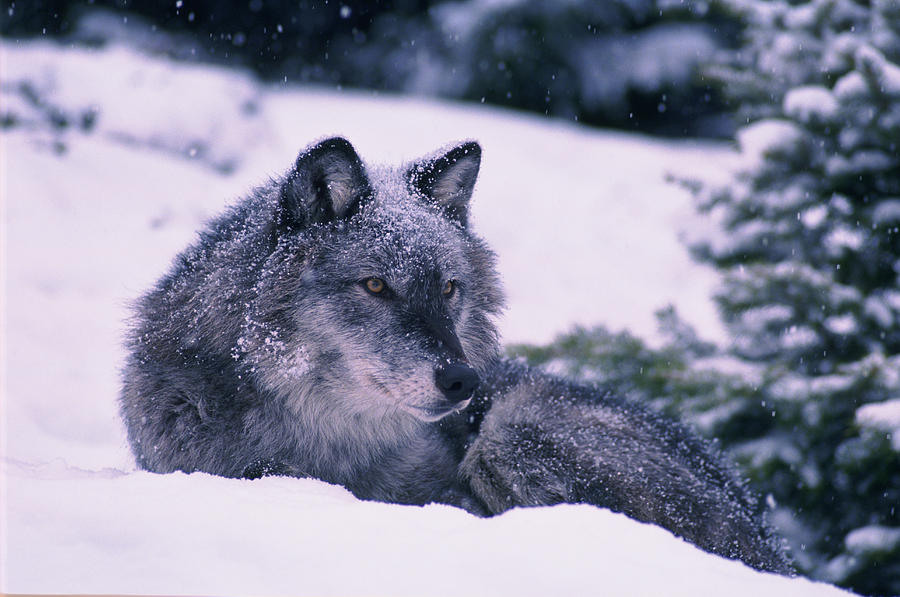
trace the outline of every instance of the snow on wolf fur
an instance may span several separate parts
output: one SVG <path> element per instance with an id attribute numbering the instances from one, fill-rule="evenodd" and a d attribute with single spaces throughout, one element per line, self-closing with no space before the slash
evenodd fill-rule
<path id="1" fill-rule="evenodd" d="M 201 471 L 231 477 L 256 477 L 273 474 L 317 478 L 347 487 L 360 498 L 409 504 L 448 503 L 484 516 L 515 507 L 571 502 L 596 504 L 665 527 L 702 548 L 768 571 L 790 572 L 790 566 L 755 507 L 752 496 L 727 463 L 682 425 L 659 417 L 600 388 L 583 387 L 501 359 L 495 320 L 504 302 L 493 253 L 468 227 L 468 206 L 480 165 L 481 146 L 471 141 L 397 169 L 366 167 L 347 140 L 333 137 L 303 151 L 289 174 L 260 188 L 202 230 L 198 241 L 178 257 L 170 272 L 136 304 L 120 406 L 138 466 L 154 472 Z"/>

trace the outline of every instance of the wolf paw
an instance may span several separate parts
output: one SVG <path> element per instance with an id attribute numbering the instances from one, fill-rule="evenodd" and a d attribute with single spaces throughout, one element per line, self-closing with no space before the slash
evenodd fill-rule
<path id="1" fill-rule="evenodd" d="M 560 476 L 551 470 L 539 459 L 519 453 L 506 454 L 499 450 L 476 444 L 470 450 L 463 462 L 461 469 L 463 475 L 468 481 L 475 496 L 484 503 L 492 514 L 497 514 L 517 506 L 527 506 L 550 505 L 567 501 L 568 492 L 566 484 Z"/>
<path id="2" fill-rule="evenodd" d="M 469 491 L 466 490 L 461 487 L 453 487 L 443 492 L 439 498 L 440 503 L 452 505 L 463 509 L 474 515 L 481 517 L 487 517 L 493 514 L 484 503 L 483 503 Z"/>

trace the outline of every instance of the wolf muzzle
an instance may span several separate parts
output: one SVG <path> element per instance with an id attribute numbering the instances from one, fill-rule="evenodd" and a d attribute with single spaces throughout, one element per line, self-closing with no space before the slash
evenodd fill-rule
<path id="1" fill-rule="evenodd" d="M 444 366 L 438 367 L 435 371 L 435 383 L 447 400 L 453 403 L 459 403 L 469 398 L 479 382 L 479 378 L 475 370 L 468 366 L 460 363 L 451 363 Z"/>

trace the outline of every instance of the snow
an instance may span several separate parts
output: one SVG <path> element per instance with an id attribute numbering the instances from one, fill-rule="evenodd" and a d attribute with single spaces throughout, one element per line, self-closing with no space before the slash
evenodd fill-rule
<path id="1" fill-rule="evenodd" d="M 802 455 L 791 438 L 785 437 L 767 437 L 749 441 L 737 448 L 737 456 L 753 460 L 753 466 L 762 466 L 766 463 L 774 461 L 782 462 L 797 466 L 802 463 Z"/>
<path id="2" fill-rule="evenodd" d="M 845 225 L 835 225 L 833 229 L 829 231 L 823 240 L 823 244 L 829 252 L 834 255 L 841 255 L 845 248 L 854 251 L 860 249 L 865 241 L 865 236 L 862 230 L 851 228 Z"/>
<path id="3" fill-rule="evenodd" d="M 834 85 L 833 94 L 840 102 L 847 103 L 865 98 L 868 90 L 864 77 L 857 71 L 852 71 L 838 80 Z"/>
<path id="4" fill-rule="evenodd" d="M 755 572 L 739 563 L 706 554 L 661 530 L 594 507 L 577 506 L 516 510 L 486 521 L 446 506 L 411 507 L 361 502 L 342 489 L 309 479 L 230 480 L 201 474 L 155 475 L 135 470 L 117 411 L 122 332 L 130 302 L 157 279 L 204 221 L 252 186 L 286 169 L 303 146 L 330 133 L 347 135 L 367 161 L 392 163 L 421 155 L 456 139 L 476 137 L 486 150 L 472 214 L 475 227 L 496 249 L 511 301 L 501 327 L 506 341 L 542 342 L 577 322 L 605 324 L 655 338 L 655 309 L 670 303 L 706 337 L 722 337 L 711 301 L 714 274 L 692 263 L 679 241 L 679 231 L 698 225 L 686 191 L 665 181 L 665 175 L 724 171 L 732 158 L 722 145 L 666 141 L 595 130 L 484 108 L 309 89 L 263 87 L 242 73 L 147 58 L 120 47 L 91 51 L 44 44 L 3 42 L 0 47 L 1 111 L 21 117 L 18 126 L 1 130 L 0 144 L 2 193 L 2 411 L 0 591 L 57 593 L 406 595 L 505 594 L 825 595 L 842 593 L 831 586 Z M 75 116 L 87 110 L 97 118 L 92 126 L 53 127 L 49 119 L 53 109 Z M 29 100 L 21 85 L 30 84 L 40 102 Z"/>
<path id="5" fill-rule="evenodd" d="M 791 152 L 801 136 L 800 132 L 796 125 L 785 120 L 765 119 L 753 123 L 739 130 L 737 134 L 738 143 L 741 151 L 744 169 L 748 171 L 754 170 L 763 162 L 765 155 L 778 151 Z"/>
<path id="6" fill-rule="evenodd" d="M 876 294 L 866 298 L 863 310 L 866 315 L 873 319 L 876 323 L 884 328 L 888 328 L 893 325 L 894 319 L 893 310 L 888 306 L 880 295 Z"/>
<path id="7" fill-rule="evenodd" d="M 704 555 L 655 526 L 634 523 L 621 515 L 586 506 L 514 510 L 493 519 L 481 520 L 449 506 L 405 507 L 356 500 L 340 488 L 309 480 L 266 478 L 255 481 L 230 480 L 201 474 L 159 476 L 143 472 L 124 475 L 77 472 L 65 467 L 36 469 L 8 464 L 11 481 L 7 508 L 12 518 L 43 514 L 26 525 L 14 525 L 9 533 L 8 570 L 4 590 L 95 593 L 110 591 L 110 577 L 118 579 L 112 591 L 152 594 L 387 595 L 584 595 L 601 593 L 615 595 L 748 595 L 836 595 L 842 592 L 821 584 L 757 573 L 735 562 Z M 47 575 L 47 562 L 59 564 Z"/>
<path id="8" fill-rule="evenodd" d="M 791 89 L 786 95 L 783 104 L 785 115 L 805 123 L 812 122 L 827 122 L 833 119 L 838 113 L 839 105 L 836 99 L 827 88 L 819 86 L 802 86 Z"/>
<path id="9" fill-rule="evenodd" d="M 859 528 L 849 533 L 845 539 L 845 543 L 850 551 L 856 553 L 875 552 L 879 551 L 888 552 L 898 545 L 900 545 L 900 528 L 894 528 L 877 525 L 871 525 L 865 527 Z"/>
<path id="10" fill-rule="evenodd" d="M 839 335 L 850 335 L 858 330 L 858 325 L 855 317 L 851 314 L 844 314 L 828 317 L 823 323 L 824 327 L 834 334 Z"/>
<path id="11" fill-rule="evenodd" d="M 894 528 L 877 525 L 869 525 L 851 531 L 845 538 L 845 543 L 849 553 L 840 554 L 829 562 L 823 571 L 825 577 L 834 579 L 845 578 L 851 573 L 859 571 L 860 563 L 866 557 L 873 557 L 873 554 L 883 554 L 888 553 L 900 543 L 900 528 Z"/>
<path id="12" fill-rule="evenodd" d="M 872 211 L 872 220 L 874 225 L 888 225 L 900 222 L 900 198 L 887 198 L 879 201 Z"/>
<path id="13" fill-rule="evenodd" d="M 791 326 L 784 335 L 782 342 L 785 347 L 797 351 L 811 347 L 816 345 L 821 339 L 817 333 L 812 329 L 806 326 Z"/>
<path id="14" fill-rule="evenodd" d="M 45 59 L 42 46 L 28 45 L 16 49 L 16 58 L 4 63 L 4 85 L 28 85 L 30 93 L 46 106 L 56 108 L 71 120 L 91 113 L 96 119 L 96 133 L 128 143 L 177 152 L 226 171 L 236 168 L 242 156 L 255 151 L 261 139 L 265 138 L 264 123 L 257 111 L 259 89 L 249 76 L 228 72 L 219 67 L 183 65 L 175 70 L 162 61 L 134 61 L 134 53 L 123 47 L 115 47 L 103 52 L 74 48 L 60 54 L 50 63 Z M 217 99 L 208 102 L 172 101 L 174 97 L 208 97 Z M 118 98 L 114 103 L 107 100 L 111 97 Z"/>
<path id="15" fill-rule="evenodd" d="M 799 216 L 802 222 L 806 228 L 813 229 L 818 228 L 825 220 L 828 214 L 828 209 L 825 205 L 817 204 L 800 213 Z"/>
<path id="16" fill-rule="evenodd" d="M 794 318 L 794 308 L 787 305 L 773 304 L 747 309 L 741 312 L 740 317 L 744 326 L 750 329 L 761 328 L 775 328 L 780 327 Z"/>
<path id="17" fill-rule="evenodd" d="M 663 23 L 635 32 L 601 35 L 591 44 L 585 44 L 576 55 L 579 66 L 576 70 L 580 78 L 579 82 L 584 100 L 589 107 L 596 108 L 626 105 L 624 95 L 629 88 L 648 93 L 654 92 L 672 83 L 689 80 L 695 71 L 698 60 L 713 53 L 717 49 L 712 33 L 704 25 Z"/>
<path id="18" fill-rule="evenodd" d="M 857 69 L 865 74 L 870 74 L 877 83 L 879 92 L 890 97 L 900 97 L 900 68 L 888 61 L 878 50 L 867 45 L 862 45 L 856 51 L 855 57 Z"/>
<path id="19" fill-rule="evenodd" d="M 865 405 L 856 411 L 856 421 L 860 426 L 890 434 L 893 449 L 900 451 L 900 397 L 879 403 Z"/>
<path id="20" fill-rule="evenodd" d="M 830 156 L 826 161 L 826 175 L 831 176 L 860 176 L 870 173 L 888 170 L 894 165 L 894 158 L 886 153 L 876 150 L 857 150 L 848 158 L 838 154 Z"/>
<path id="21" fill-rule="evenodd" d="M 809 378 L 801 375 L 789 373 L 782 376 L 773 384 L 779 395 L 791 400 L 809 402 L 810 416 L 818 416 L 818 402 L 814 400 L 810 401 L 810 396 L 821 395 L 828 395 L 848 391 L 853 385 L 855 379 L 854 375 L 842 374 L 821 375 L 814 378 Z M 801 334 L 801 339 L 795 340 L 793 345 L 802 346 L 802 335 L 806 335 L 801 327 L 797 332 L 791 332 Z"/>

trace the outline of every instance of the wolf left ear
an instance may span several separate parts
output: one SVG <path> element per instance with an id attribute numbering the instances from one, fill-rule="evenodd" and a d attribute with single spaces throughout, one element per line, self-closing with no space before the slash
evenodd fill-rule
<path id="1" fill-rule="evenodd" d="M 407 171 L 407 176 L 411 189 L 442 209 L 448 217 L 464 226 L 467 224 L 468 206 L 480 168 L 481 156 L 481 146 L 476 142 L 467 142 L 452 149 L 445 154 L 437 158 L 414 164 Z"/>
<path id="2" fill-rule="evenodd" d="M 321 223 L 336 219 L 349 217 L 358 210 L 360 201 L 372 192 L 361 160 L 351 144 L 345 138 L 335 137 L 320 142 L 304 150 L 299 156 L 293 169 L 282 184 L 279 220 L 282 225 L 298 228 L 314 223 Z"/>

